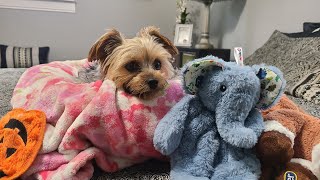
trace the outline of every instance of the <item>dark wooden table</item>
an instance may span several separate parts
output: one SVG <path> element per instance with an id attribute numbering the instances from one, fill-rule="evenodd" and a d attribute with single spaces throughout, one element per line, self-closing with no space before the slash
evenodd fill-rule
<path id="1" fill-rule="evenodd" d="M 180 67 L 185 63 L 190 60 L 207 56 L 207 55 L 211 55 L 216 56 L 226 61 L 230 61 L 230 49 L 197 49 L 193 47 L 177 47 L 179 51 L 179 55 L 176 57 L 176 61 L 174 65 L 177 67 Z"/>

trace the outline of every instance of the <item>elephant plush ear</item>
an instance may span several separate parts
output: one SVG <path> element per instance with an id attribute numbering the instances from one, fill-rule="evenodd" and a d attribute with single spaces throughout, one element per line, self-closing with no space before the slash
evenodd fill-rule
<path id="1" fill-rule="evenodd" d="M 182 69 L 183 76 L 184 80 L 184 85 L 186 92 L 186 93 L 194 95 L 196 93 L 198 89 L 201 85 L 202 80 L 207 72 L 215 67 L 219 67 L 219 69 L 224 68 L 224 62 L 223 60 L 213 56 L 208 56 L 206 57 L 201 59 L 197 59 L 187 63 Z"/>
<path id="2" fill-rule="evenodd" d="M 264 67 L 261 67 L 258 71 L 256 75 L 260 79 L 261 85 L 260 98 L 258 104 L 255 106 L 259 109 L 263 110 L 267 109 L 271 107 L 275 104 L 277 103 L 284 91 L 286 83 L 285 79 L 283 77 L 282 72 L 278 69 L 272 66 L 268 66 Z"/>

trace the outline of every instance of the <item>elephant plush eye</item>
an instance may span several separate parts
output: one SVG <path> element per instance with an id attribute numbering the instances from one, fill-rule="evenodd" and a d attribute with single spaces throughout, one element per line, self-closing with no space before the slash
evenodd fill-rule
<path id="1" fill-rule="evenodd" d="M 220 88 L 221 93 L 222 92 L 226 91 L 226 89 L 227 89 L 225 85 L 221 85 Z"/>

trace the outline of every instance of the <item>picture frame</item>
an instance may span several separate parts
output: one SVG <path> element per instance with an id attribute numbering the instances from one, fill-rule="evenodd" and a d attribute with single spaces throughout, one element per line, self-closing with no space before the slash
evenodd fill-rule
<path id="1" fill-rule="evenodd" d="M 192 43 L 192 38 L 193 24 L 176 24 L 175 30 L 174 45 L 177 46 L 186 47 L 190 47 Z"/>

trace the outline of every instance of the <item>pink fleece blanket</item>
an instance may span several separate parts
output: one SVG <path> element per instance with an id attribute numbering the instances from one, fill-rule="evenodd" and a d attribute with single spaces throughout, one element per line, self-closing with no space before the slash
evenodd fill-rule
<path id="1" fill-rule="evenodd" d="M 28 110 L 36 109 L 45 112 L 47 119 L 47 123 L 44 141 L 41 149 L 36 159 L 33 164 L 23 176 L 24 179 L 91 179 L 93 172 L 92 160 L 95 159 L 98 166 L 105 171 L 109 172 L 113 172 L 151 158 L 161 158 L 161 155 L 154 149 L 152 140 L 154 130 L 158 122 L 169 110 L 178 101 L 183 97 L 183 91 L 180 82 L 176 80 L 169 81 L 169 86 L 164 96 L 150 101 L 142 101 L 135 97 L 130 96 L 122 91 L 116 89 L 114 83 L 108 80 L 89 83 L 80 83 L 78 77 L 78 69 L 91 65 L 85 60 L 74 61 L 54 62 L 29 68 L 21 77 L 16 86 L 11 103 L 14 108 L 24 108 Z"/>

